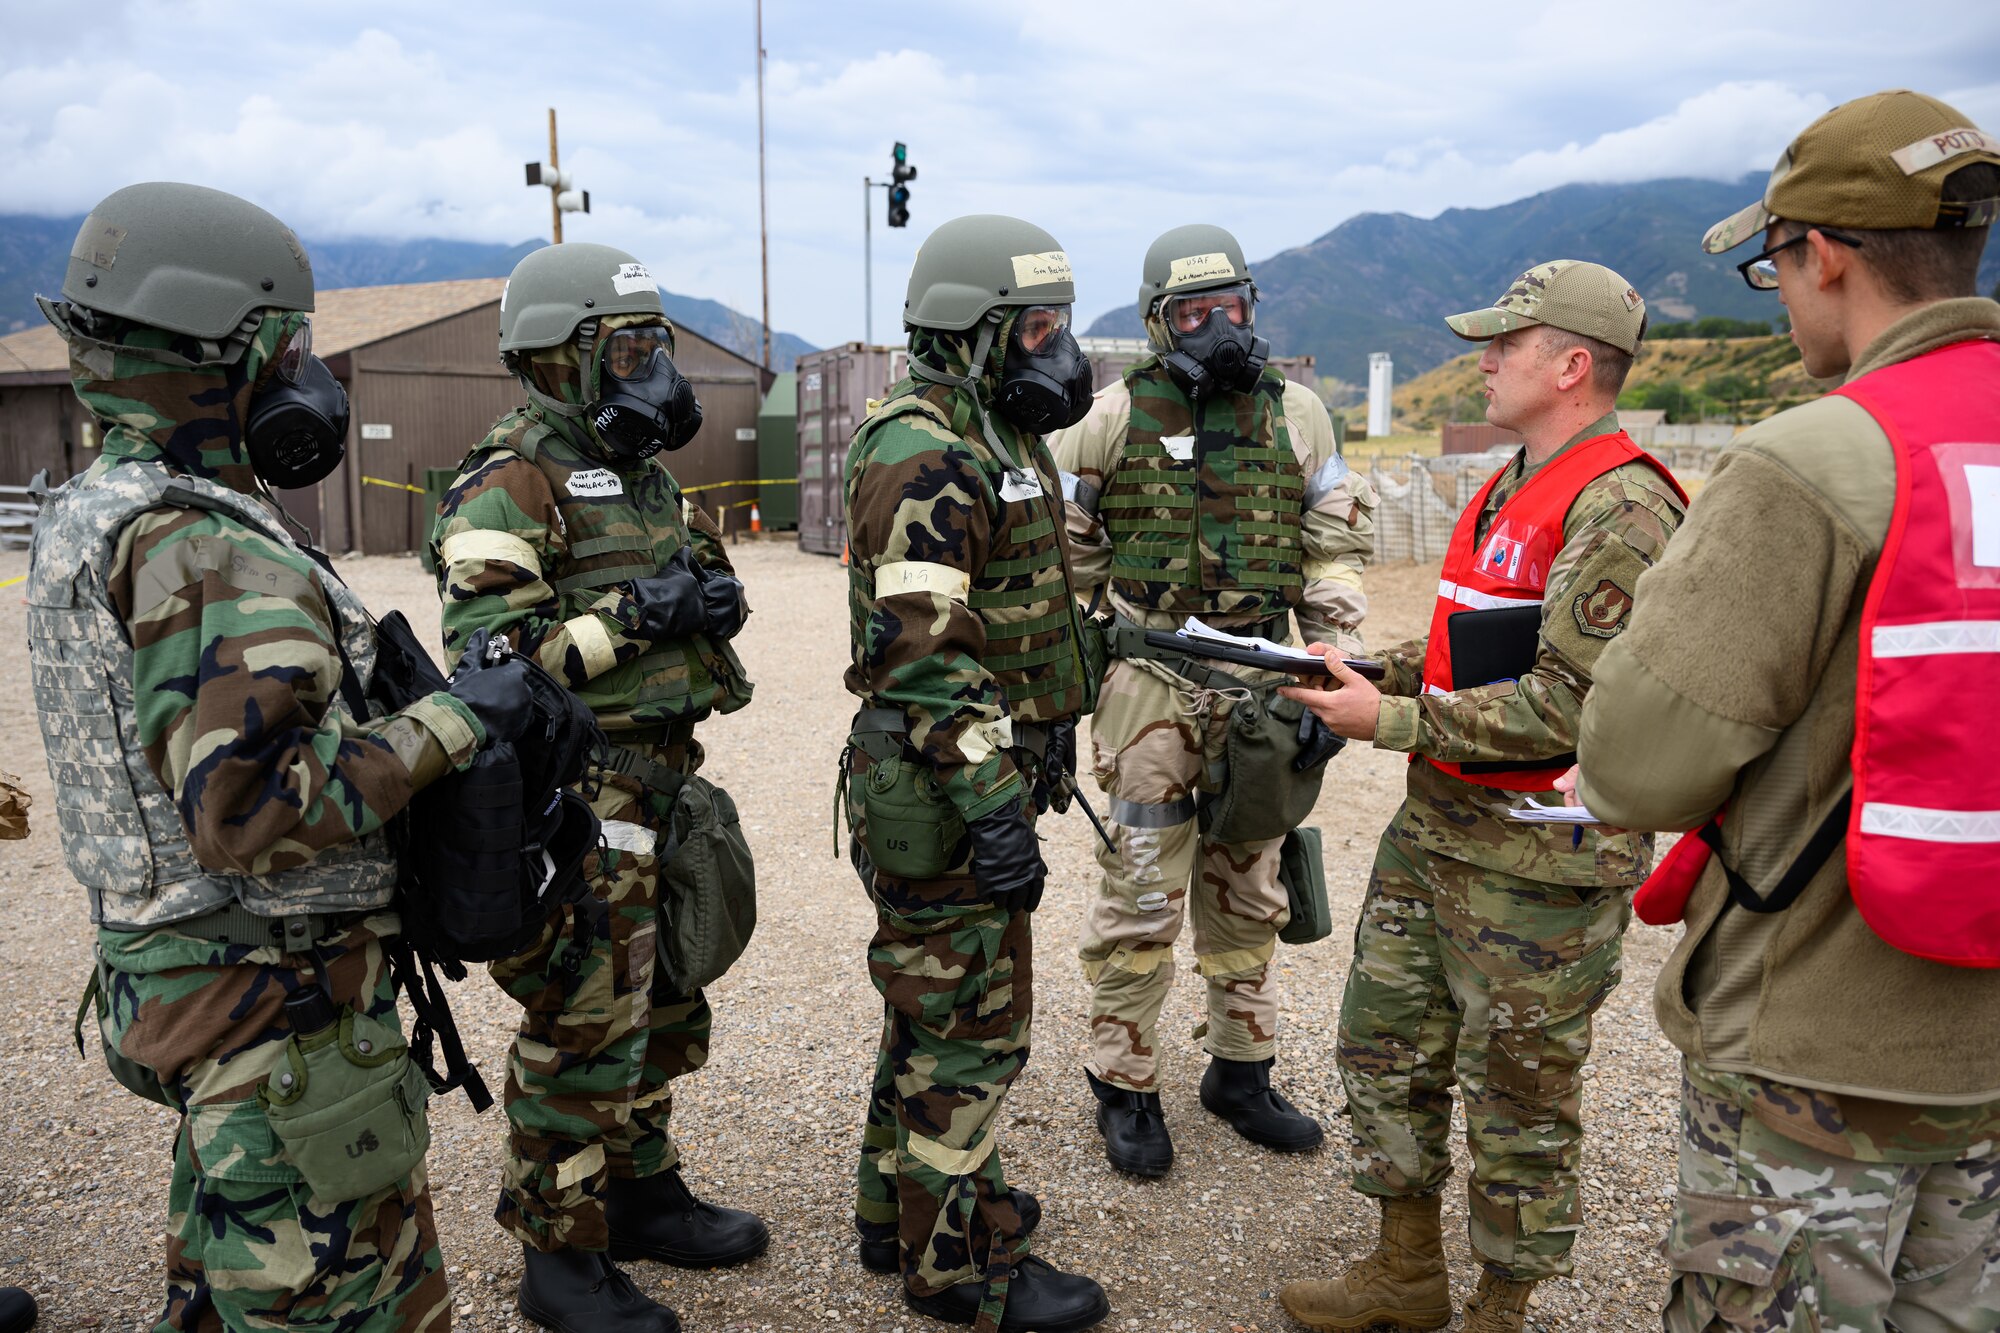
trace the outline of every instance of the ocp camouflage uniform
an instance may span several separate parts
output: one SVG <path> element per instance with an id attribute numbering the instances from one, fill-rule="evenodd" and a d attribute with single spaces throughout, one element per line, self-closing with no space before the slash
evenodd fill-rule
<path id="1" fill-rule="evenodd" d="M 1085 699 L 1063 535 L 1057 516 L 1058 474 L 1040 440 L 978 410 L 970 391 L 905 380 L 858 430 L 847 465 L 852 661 L 844 683 L 871 708 L 900 714 L 905 753 L 920 759 L 968 822 L 1020 797 L 1029 816 L 1034 759 L 1019 747 L 1015 728 L 1073 718 Z M 1031 916 L 998 909 L 982 896 L 973 877 L 968 839 L 944 876 L 916 881 L 878 872 L 867 858 L 859 793 L 874 762 L 858 745 L 849 751 L 849 806 L 855 864 L 877 910 L 878 926 L 868 950 L 869 975 L 885 999 L 884 1024 L 860 1158 L 855 1214 L 865 1237 L 900 1236 L 904 1282 L 919 1296 L 972 1280 L 987 1283 L 978 1329 L 992 1333 L 1005 1306 L 1010 1266 L 1031 1248 L 1003 1174 L 997 1139 L 1001 1103 L 1028 1056 L 1032 1001 Z M 914 332 L 911 354 L 963 375 L 967 361 L 949 340 Z M 1037 478 L 1030 495 L 1011 480 L 986 431 Z M 993 371 L 1011 334 L 1012 316 L 994 339 Z"/>
<path id="2" fill-rule="evenodd" d="M 504 1103 L 511 1130 L 497 1218 L 509 1233 L 536 1250 L 605 1250 L 610 1243 L 603 1204 L 609 1179 L 645 1179 L 675 1167 L 679 1156 L 669 1130 L 672 1081 L 705 1065 L 712 1015 L 703 994 L 673 994 L 655 967 L 662 849 L 675 788 L 703 759 L 692 729 L 702 717 L 743 707 L 752 687 L 732 649 L 701 635 L 661 644 L 640 636 L 629 580 L 656 575 L 682 545 L 707 569 L 732 572 L 717 527 L 685 497 L 661 460 L 620 461 L 592 442 L 583 423 L 530 405 L 505 415 L 473 450 L 442 501 L 434 533 L 447 655 L 482 626 L 532 656 L 592 709 L 623 766 L 582 789 L 605 828 L 604 840 L 583 864 L 589 895 L 560 909 L 525 951 L 490 965 L 491 975 L 525 1010 L 512 1050 Z M 576 348 L 566 344 L 527 355 L 528 372 L 541 391 L 566 402 L 580 402 L 583 389 Z M 658 318 L 626 315 L 604 319 L 600 334 Z"/>
<path id="3" fill-rule="evenodd" d="M 445 1330 L 450 1305 L 421 1160 L 397 1183 L 354 1200 L 322 1197 L 306 1185 L 267 1118 L 259 1092 L 293 1037 L 281 1003 L 300 986 L 317 980 L 334 1003 L 372 1020 L 385 1051 L 402 1043 L 383 951 L 399 924 L 389 906 L 396 864 L 378 833 L 423 785 L 470 761 L 484 732 L 462 703 L 436 693 L 389 717 L 357 718 L 342 695 L 343 655 L 365 685 L 374 667 L 373 626 L 356 598 L 296 544 L 260 490 L 239 440 L 250 392 L 303 322 L 301 315 L 267 313 L 240 362 L 183 370 L 106 346 L 73 351 L 72 375 L 80 400 L 107 425 L 101 458 L 55 493 L 38 524 L 27 594 L 38 703 L 70 868 L 90 891 L 98 935 L 97 1008 L 109 1064 L 125 1085 L 178 1111 L 164 1329 Z M 123 343 L 196 355 L 199 349 L 170 334 L 128 329 Z M 420 1076 L 405 1127 L 425 1137 Z"/>
<path id="4" fill-rule="evenodd" d="M 1569 1252 L 1583 1217 L 1578 1190 L 1581 1072 L 1590 1050 L 1591 1016 L 1618 983 L 1630 894 L 1649 868 L 1652 836 L 1510 821 L 1505 814 L 1522 795 L 1463 781 L 1418 757 L 1455 762 L 1544 761 L 1572 750 L 1592 667 L 1605 645 L 1623 628 L 1638 577 L 1656 560 L 1683 516 L 1682 505 L 1648 464 L 1634 461 L 1588 483 L 1570 506 L 1546 585 L 1539 656 L 1523 678 L 1440 694 L 1421 694 L 1427 639 L 1419 638 L 1377 654 L 1387 668 L 1375 745 L 1412 753 L 1405 800 L 1380 839 L 1341 1009 L 1340 1066 L 1355 1135 L 1355 1188 L 1381 1198 L 1437 1192 L 1450 1175 L 1450 1088 L 1460 1085 L 1471 1156 L 1471 1236 L 1477 1254 L 1504 1276 L 1527 1281 L 1571 1271 Z M 1530 476 L 1522 453 L 1510 462 L 1481 512 L 1474 541 Z M 1617 429 L 1609 416 L 1587 428 L 1565 446 Z"/>
<path id="5" fill-rule="evenodd" d="M 1086 420 L 1052 437 L 1049 445 L 1064 473 L 1067 525 L 1082 588 L 1108 586 L 1112 608 L 1148 628 L 1177 629 L 1189 614 L 1218 626 L 1287 637 L 1292 613 L 1304 639 L 1357 655 L 1366 603 L 1360 572 L 1372 548 L 1374 491 L 1339 457 L 1327 411 L 1309 391 L 1268 369 L 1253 391 L 1212 397 L 1195 422 L 1191 403 L 1154 356 L 1099 393 Z M 1090 1072 L 1110 1084 L 1145 1093 L 1158 1085 L 1155 1025 L 1171 983 L 1184 903 L 1194 919 L 1197 967 L 1208 983 L 1207 1051 L 1226 1060 L 1258 1061 L 1275 1055 L 1280 1000 L 1270 963 L 1288 908 L 1277 878 L 1280 840 L 1220 845 L 1199 836 L 1195 818 L 1196 794 L 1218 790 L 1233 699 L 1185 680 L 1154 661 L 1116 660 L 1108 668 L 1092 726 L 1093 769 L 1099 785 L 1111 798 L 1109 828 L 1119 852 L 1096 848 L 1104 878 L 1088 919 L 1080 955 L 1092 987 Z M 1245 681 L 1266 683 L 1276 677 L 1243 671 Z"/>

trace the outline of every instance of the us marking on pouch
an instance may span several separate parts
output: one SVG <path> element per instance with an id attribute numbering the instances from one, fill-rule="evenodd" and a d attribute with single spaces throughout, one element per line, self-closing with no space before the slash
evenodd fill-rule
<path id="1" fill-rule="evenodd" d="M 1044 492 L 1038 476 L 1030 473 L 1010 473 L 1005 476 L 1000 489 L 1000 498 L 1007 502 L 1017 502 L 1042 496 Z"/>
<path id="2" fill-rule="evenodd" d="M 1162 436 L 1160 443 L 1170 457 L 1177 461 L 1183 462 L 1192 461 L 1195 445 L 1195 436 L 1189 435 Z"/>
<path id="3" fill-rule="evenodd" d="M 620 295 L 627 295 L 651 289 L 656 285 L 645 265 L 637 262 L 622 263 L 614 275 L 612 281 L 615 292 Z"/>
<path id="4" fill-rule="evenodd" d="M 605 467 L 574 472 L 568 479 L 567 488 L 571 495 L 580 498 L 606 498 L 621 495 L 623 490 L 621 481 L 615 473 Z"/>

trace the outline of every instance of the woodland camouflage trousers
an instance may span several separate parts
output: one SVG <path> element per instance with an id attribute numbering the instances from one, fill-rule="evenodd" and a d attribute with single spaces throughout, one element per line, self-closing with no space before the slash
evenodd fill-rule
<path id="1" fill-rule="evenodd" d="M 987 1291 L 975 1333 L 994 1333 L 1004 1310 L 1010 1264 L 1030 1251 L 1029 1239 L 1005 1178 L 997 1138 L 1006 1093 L 1027 1062 L 1033 1004 L 1031 915 L 994 910 L 981 897 L 971 872 L 969 846 L 944 876 L 929 880 L 901 879 L 875 870 L 864 849 L 865 815 L 858 800 L 850 796 L 851 856 L 876 908 L 877 928 L 866 953 L 869 977 L 884 999 L 884 1019 L 863 1133 L 857 1179 L 856 1220 L 864 1238 L 899 1238 L 904 1282 L 912 1292 L 927 1296 L 963 1282 L 985 1282 Z M 863 774 L 871 761 L 857 751 L 852 760 Z"/>
<path id="2" fill-rule="evenodd" d="M 1174 948 L 1185 912 L 1193 917 L 1197 968 L 1207 984 L 1207 1020 L 1196 1032 L 1211 1055 L 1235 1061 L 1259 1061 L 1275 1055 L 1280 1002 L 1271 959 L 1289 917 L 1286 892 L 1278 880 L 1282 839 L 1226 845 L 1208 842 L 1197 831 L 1196 791 L 1216 789 L 1221 777 L 1230 701 L 1214 692 L 1177 688 L 1148 665 L 1118 659 L 1108 670 L 1090 726 L 1096 782 L 1110 798 L 1107 826 L 1117 850 L 1094 847 L 1104 877 L 1088 912 L 1079 955 L 1092 986 L 1088 1070 L 1108 1083 L 1139 1092 L 1158 1087 L 1156 1025 L 1175 973 Z"/>
<path id="3" fill-rule="evenodd" d="M 1524 878 L 1435 854 L 1418 845 L 1405 831 L 1406 803 L 1383 834 L 1360 916 L 1339 1021 L 1339 1063 L 1354 1131 L 1354 1186 L 1376 1197 L 1418 1196 L 1440 1190 L 1450 1175 L 1451 1087 L 1458 1083 L 1464 1106 L 1471 1163 L 1470 1228 L 1473 1249 L 1489 1267 L 1519 1280 L 1570 1273 L 1570 1250 L 1582 1219 L 1578 1182 L 1582 1069 L 1589 1055 L 1593 1015 L 1621 979 L 1622 936 L 1629 917 L 1629 893 L 1622 886 L 1576 887 Z"/>
<path id="4" fill-rule="evenodd" d="M 319 975 L 331 999 L 389 1030 L 400 1031 L 381 940 L 397 925 L 393 914 L 368 917 L 319 945 L 327 969 L 319 974 L 312 958 L 265 946 L 213 943 L 167 928 L 140 934 L 100 930 L 98 1019 L 106 1050 L 121 1081 L 180 1110 L 169 1196 L 165 1307 L 155 1326 L 159 1333 L 219 1333 L 223 1330 L 312 1330 L 318 1333 L 443 1333 L 451 1327 L 449 1295 L 423 1165 L 393 1186 L 350 1201 L 313 1194 L 284 1155 L 258 1098 L 258 1087 L 285 1062 L 291 1032 L 282 1003 L 303 981 Z"/>
<path id="5" fill-rule="evenodd" d="M 702 1068 L 708 1055 L 712 1013 L 703 995 L 671 994 L 655 971 L 661 865 L 657 855 L 600 843 L 583 864 L 588 893 L 550 918 L 538 939 L 520 955 L 491 964 L 492 977 L 524 1007 L 522 1025 L 511 1047 L 504 1103 L 510 1131 L 501 1198 L 495 1214 L 504 1229 L 533 1249 L 606 1250 L 610 1242 L 603 1204 L 609 1179 L 646 1178 L 677 1165 L 678 1154 L 669 1131 L 673 1079 Z M 615 838 L 620 827 L 656 830 L 664 851 L 667 800 L 650 792 L 607 822 L 607 836 Z"/>

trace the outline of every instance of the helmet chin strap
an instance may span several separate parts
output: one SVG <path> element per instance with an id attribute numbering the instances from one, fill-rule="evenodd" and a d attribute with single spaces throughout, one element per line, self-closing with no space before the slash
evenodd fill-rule
<path id="1" fill-rule="evenodd" d="M 914 358 L 909 361 L 909 372 L 912 378 L 949 387 L 962 388 L 969 393 L 980 418 L 983 437 L 998 456 L 1010 475 L 1016 477 L 1024 476 L 1024 470 L 1013 456 L 995 428 L 978 385 L 1003 320 L 989 313 L 982 321 L 974 343 L 969 372 L 962 376 L 954 376 L 938 370 Z"/>

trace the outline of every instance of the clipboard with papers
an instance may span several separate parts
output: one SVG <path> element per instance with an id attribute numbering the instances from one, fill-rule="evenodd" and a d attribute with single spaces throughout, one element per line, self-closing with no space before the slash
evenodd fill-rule
<path id="1" fill-rule="evenodd" d="M 1239 636 L 1208 626 L 1197 617 L 1190 616 L 1179 631 L 1145 631 L 1144 639 L 1149 648 L 1294 675 L 1331 676 L 1326 658 L 1258 636 Z M 1358 659 L 1341 659 L 1348 668 L 1366 679 L 1381 680 L 1386 672 L 1380 663 Z"/>

